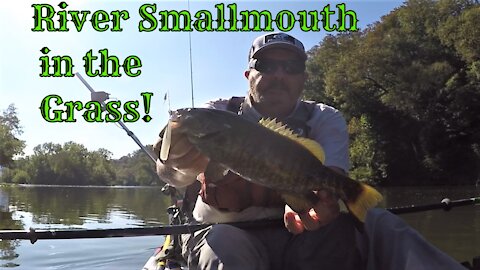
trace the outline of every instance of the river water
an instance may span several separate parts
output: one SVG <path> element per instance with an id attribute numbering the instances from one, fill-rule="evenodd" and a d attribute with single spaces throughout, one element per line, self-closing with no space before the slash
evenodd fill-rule
<path id="1" fill-rule="evenodd" d="M 14 187 L 0 187 L 0 229 L 67 229 L 71 228 L 82 229 L 132 228 L 159 225 L 169 223 L 165 210 L 169 204 L 169 198 L 162 195 L 159 188 L 62 187 L 16 186 Z M 163 236 L 146 236 L 138 237 L 62 240 L 40 240 L 32 245 L 28 240 L 0 241 L 0 269 L 29 269 L 141 269 L 148 258 L 163 240 Z M 480 205 L 457 207 L 448 212 L 440 210 L 401 215 L 409 224 L 415 228 L 429 241 L 459 261 L 466 261 L 480 255 Z M 380 189 L 386 199 L 380 207 L 387 207 L 437 203 L 447 196 L 451 200 L 480 196 L 480 188 L 470 187 L 414 187 L 410 188 L 390 188 Z"/>

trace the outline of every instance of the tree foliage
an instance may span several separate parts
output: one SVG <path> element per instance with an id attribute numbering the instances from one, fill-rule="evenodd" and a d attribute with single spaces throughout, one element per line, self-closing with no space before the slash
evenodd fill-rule
<path id="1" fill-rule="evenodd" d="M 72 142 L 68 142 L 62 145 L 51 143 L 46 143 L 33 147 L 34 154 L 28 157 L 17 160 L 14 167 L 6 171 L 2 177 L 4 181 L 8 182 L 34 184 L 76 185 L 108 185 L 114 183 L 115 179 L 115 173 L 110 160 L 111 153 L 104 149 L 100 149 L 96 151 L 88 151 L 83 145 Z"/>
<path id="2" fill-rule="evenodd" d="M 80 144 L 72 142 L 68 142 L 62 145 L 53 143 L 46 143 L 34 147 L 34 151 L 33 155 L 15 160 L 10 168 L 5 169 L 0 180 L 7 183 L 30 184 L 67 185 L 98 185 L 102 186 L 113 185 L 154 185 L 161 184 L 155 170 L 155 165 L 144 153 L 139 150 L 118 160 L 111 160 L 111 154 L 108 150 L 102 149 L 94 151 L 90 151 Z"/>
<path id="3" fill-rule="evenodd" d="M 7 166 L 11 165 L 14 156 L 22 154 L 25 145 L 24 141 L 20 140 L 18 137 L 22 134 L 22 130 L 20 125 L 15 106 L 12 104 L 10 104 L 0 117 L 0 166 Z"/>
<path id="4" fill-rule="evenodd" d="M 151 160 L 142 150 L 138 150 L 130 154 L 119 159 L 114 162 L 115 166 L 117 169 L 116 173 L 117 177 L 117 183 L 121 185 L 142 185 L 146 186 L 159 184 L 159 179 L 156 173 L 155 163 L 154 165 Z M 150 149 L 153 147 L 152 146 L 146 147 Z"/>
<path id="5" fill-rule="evenodd" d="M 480 18 L 480 7 L 477 1 L 465 0 L 411 0 L 360 32 L 327 36 L 321 43 L 309 52 L 308 70 L 311 76 L 307 84 L 306 97 L 332 104 L 344 112 L 352 130 L 352 172 L 363 172 L 362 176 L 389 184 L 473 183 L 479 177 L 480 113 L 480 29 L 476 25 Z"/>

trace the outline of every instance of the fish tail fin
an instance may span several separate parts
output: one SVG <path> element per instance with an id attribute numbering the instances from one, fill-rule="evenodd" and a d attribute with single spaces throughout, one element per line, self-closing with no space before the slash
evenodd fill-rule
<path id="1" fill-rule="evenodd" d="M 357 197 L 354 200 L 346 201 L 347 206 L 350 212 L 357 218 L 362 222 L 364 222 L 366 217 L 367 211 L 371 208 L 375 207 L 383 198 L 383 197 L 377 190 L 370 186 L 365 184 L 361 184 L 361 190 Z"/>

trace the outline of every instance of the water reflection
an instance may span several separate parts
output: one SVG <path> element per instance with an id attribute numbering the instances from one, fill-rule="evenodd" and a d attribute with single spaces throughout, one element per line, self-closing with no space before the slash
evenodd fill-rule
<path id="1" fill-rule="evenodd" d="M 19 220 L 15 220 L 12 218 L 12 214 L 9 210 L 9 198 L 7 194 L 0 189 L 0 230 L 7 229 L 22 229 L 24 224 Z M 18 239 L 11 241 L 0 241 L 0 267 L 14 267 L 18 265 L 8 262 L 18 257 L 18 255 L 15 250 L 19 243 Z"/>
<path id="2" fill-rule="evenodd" d="M 38 229 L 80 228 L 85 229 L 99 229 L 149 226 L 168 223 L 168 217 L 165 210 L 168 206 L 169 199 L 162 195 L 158 188 L 122 188 L 78 187 L 19 186 L 0 187 L 0 229 L 18 230 L 32 227 Z M 16 248 L 22 243 L 18 240 L 13 241 L 0 241 L 0 267 L 16 267 L 20 265 L 17 261 L 24 263 L 16 252 Z M 63 242 L 59 239 L 60 246 L 70 245 L 71 242 Z M 32 254 L 22 254 L 24 258 Z"/>
<path id="3" fill-rule="evenodd" d="M 159 188 L 120 188 L 76 187 L 22 186 L 18 187 L 5 187 L 4 192 L 8 197 L 13 210 L 19 213 L 30 214 L 32 225 L 59 225 L 68 227 L 93 226 L 100 224 L 114 224 L 114 219 L 121 215 L 123 219 L 139 220 L 143 221 L 137 226 L 142 226 L 169 222 L 165 210 L 168 205 L 168 198 L 160 194 Z M 104 226 L 96 226 L 101 229 Z"/>
<path id="4" fill-rule="evenodd" d="M 39 229 L 52 228 L 114 228 L 147 226 L 169 223 L 165 210 L 169 204 L 169 199 L 162 194 L 158 188 L 110 188 L 17 186 L 15 187 L 0 187 L 0 229 L 22 229 L 32 227 Z M 73 257 L 60 256 L 52 261 L 44 261 L 46 242 L 36 243 L 33 248 L 27 241 L 0 241 L 0 267 L 9 267 L 33 265 L 37 267 L 40 262 L 46 267 L 63 264 L 77 260 L 88 261 L 99 264 L 109 262 L 109 269 L 119 269 L 115 263 L 119 259 L 117 254 L 122 254 L 123 264 L 129 262 L 140 267 L 152 251 L 146 249 L 146 255 L 134 254 L 142 250 L 137 246 L 130 246 L 133 240 L 127 239 L 119 244 L 113 244 L 122 239 L 92 239 L 91 241 L 79 240 L 56 240 L 50 245 L 61 251 L 71 252 Z M 426 239 L 459 261 L 471 260 L 475 256 L 480 255 L 480 206 L 466 206 L 453 209 L 449 212 L 433 211 L 402 215 L 401 217 L 420 232 Z M 402 188 L 381 189 L 385 199 L 381 207 L 387 207 L 437 203 L 447 196 L 452 200 L 480 196 L 480 189 L 469 187 Z M 73 241 L 86 245 L 87 249 L 68 251 Z M 161 241 L 156 240 L 152 242 L 147 239 L 141 244 L 152 248 Z M 108 250 L 108 254 L 103 254 L 100 258 L 93 248 Z M 132 262 L 132 256 L 140 256 L 139 262 Z"/>
<path id="5" fill-rule="evenodd" d="M 417 230 L 431 243 L 454 258 L 458 261 L 471 261 L 473 257 L 480 256 L 480 205 L 473 205 L 454 208 L 447 212 L 442 210 L 428 211 L 411 214 L 400 215 L 406 222 Z M 445 198 L 456 200 L 480 196 L 480 188 L 471 186 L 464 187 L 392 187 L 380 190 L 385 198 L 383 205 L 385 207 L 429 204 L 440 203 Z"/>

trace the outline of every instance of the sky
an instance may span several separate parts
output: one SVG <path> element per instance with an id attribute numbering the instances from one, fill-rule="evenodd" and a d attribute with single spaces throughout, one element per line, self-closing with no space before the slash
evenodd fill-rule
<path id="1" fill-rule="evenodd" d="M 75 122 L 50 123 L 43 118 L 40 108 L 45 96 L 58 95 L 64 102 L 79 101 L 84 104 L 90 100 L 90 92 L 77 77 L 41 77 L 40 57 L 70 56 L 73 62 L 73 72 L 81 74 L 95 91 L 104 91 L 110 94 L 110 100 L 120 101 L 122 106 L 129 101 L 139 101 L 140 118 L 145 117 L 146 113 L 141 92 L 153 92 L 149 114 L 153 119 L 148 122 L 141 120 L 125 124 L 143 144 L 153 144 L 158 137 L 158 133 L 167 123 L 169 110 L 192 106 L 192 91 L 194 106 L 198 106 L 210 100 L 245 95 L 248 87 L 247 81 L 243 75 L 247 65 L 247 54 L 253 40 L 265 32 L 183 32 L 163 32 L 156 30 L 149 32 L 139 32 L 138 25 L 141 20 L 139 9 L 143 4 L 156 4 L 158 10 L 151 15 L 158 19 L 160 10 L 190 10 L 192 16 L 199 10 L 210 10 L 215 20 L 217 12 L 215 5 L 223 3 L 227 12 L 226 6 L 233 3 L 237 4 L 237 12 L 244 10 L 267 10 L 274 16 L 282 10 L 287 10 L 295 14 L 300 10 L 320 12 L 329 4 L 331 10 L 337 12 L 331 16 L 335 20 L 339 17 L 335 4 L 344 3 L 347 10 L 355 11 L 360 29 L 378 21 L 394 9 L 402 5 L 404 1 L 390 0 L 379 1 L 355 0 L 338 2 L 313 0 L 306 1 L 264 0 L 247 1 L 241 0 L 227 2 L 199 0 L 137 1 L 96 0 L 68 1 L 65 11 L 90 11 L 90 17 L 96 10 L 103 10 L 109 13 L 118 10 L 127 10 L 131 18 L 121 21 L 122 32 L 103 31 L 95 31 L 88 17 L 81 31 L 77 31 L 72 21 L 67 22 L 68 32 L 34 32 L 33 4 L 50 4 L 57 12 L 63 10 L 58 6 L 62 1 L 42 1 L 18 0 L 4 2 L 0 11 L 0 50 L 0 111 L 4 111 L 11 103 L 15 105 L 23 132 L 20 138 L 26 142 L 25 155 L 31 155 L 35 146 L 48 142 L 61 144 L 72 141 L 82 144 L 90 151 L 104 148 L 113 153 L 112 158 L 119 158 L 140 148 L 116 123 L 88 123 L 82 116 L 85 110 L 74 112 Z M 100 57 L 99 50 L 108 49 L 108 54 L 117 56 L 122 64 L 128 56 L 137 56 L 143 66 L 132 71 L 142 71 L 138 77 L 130 77 L 120 68 L 121 77 L 90 77 L 86 75 L 83 57 L 91 50 L 93 55 Z M 328 32 L 324 30 L 304 32 L 296 25 L 289 33 L 302 41 L 307 50 L 320 43 Z M 55 105 L 51 100 L 52 110 L 65 110 L 65 104 Z M 59 14 L 54 14 L 54 27 L 60 27 L 58 20 Z M 99 69 L 100 61 L 93 62 L 93 69 Z M 50 50 L 47 55 L 40 51 L 45 46 Z M 168 100 L 163 99 L 168 92 Z"/>

